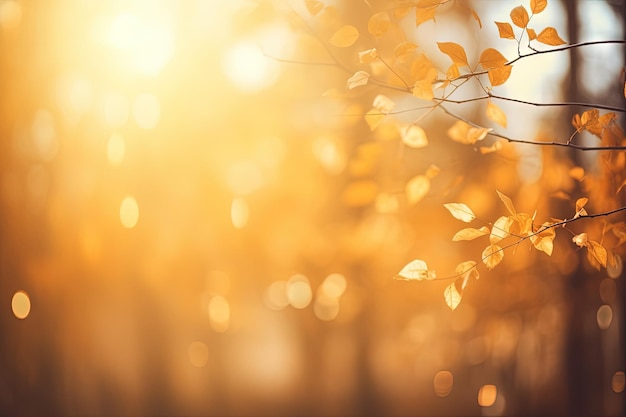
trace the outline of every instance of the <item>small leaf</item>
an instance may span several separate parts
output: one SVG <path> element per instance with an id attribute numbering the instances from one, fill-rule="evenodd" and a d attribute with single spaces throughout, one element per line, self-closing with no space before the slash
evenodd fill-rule
<path id="1" fill-rule="evenodd" d="M 437 44 L 440 50 L 451 58 L 454 64 L 460 66 L 469 66 L 467 57 L 464 48 L 460 45 L 456 43 L 452 42 L 438 42 Z"/>
<path id="2" fill-rule="evenodd" d="M 556 236 L 555 228 L 548 227 L 552 224 L 546 221 L 541 227 L 541 231 L 537 233 L 530 236 L 531 241 L 533 245 L 537 250 L 542 251 L 551 257 L 553 250 L 553 241 Z"/>
<path id="3" fill-rule="evenodd" d="M 531 12 L 534 14 L 537 14 L 541 12 L 546 8 L 547 4 L 547 0 L 531 0 L 530 5 Z"/>
<path id="4" fill-rule="evenodd" d="M 483 140 L 486 136 L 492 129 L 488 128 L 481 128 L 473 127 L 467 123 L 459 120 L 448 129 L 447 133 L 450 138 L 455 141 L 464 144 L 474 144 L 478 141 Z"/>
<path id="5" fill-rule="evenodd" d="M 510 76 L 512 68 L 512 65 L 506 65 L 501 67 L 495 68 L 488 71 L 488 75 L 490 82 L 492 86 L 497 86 L 502 84 L 506 82 Z"/>
<path id="6" fill-rule="evenodd" d="M 455 218 L 464 222 L 468 223 L 475 219 L 476 217 L 472 210 L 464 203 L 447 203 L 443 205 Z"/>
<path id="7" fill-rule="evenodd" d="M 434 165 L 430 165 L 427 169 L 425 173 L 425 176 L 429 179 L 431 179 L 437 176 L 441 171 L 441 170 L 438 166 Z"/>
<path id="8" fill-rule="evenodd" d="M 588 215 L 588 214 L 584 208 L 588 201 L 588 198 L 578 198 L 575 204 L 575 210 L 576 210 L 574 218 L 578 218 L 579 217 Z"/>
<path id="9" fill-rule="evenodd" d="M 451 283 L 445 288 L 444 293 L 444 299 L 448 307 L 452 310 L 456 309 L 460 303 L 462 299 L 462 295 L 457 289 L 455 283 Z"/>
<path id="10" fill-rule="evenodd" d="M 372 131 L 378 127 L 385 117 L 385 115 L 381 113 L 378 109 L 373 108 L 367 112 L 364 116 L 364 118 L 369 127 Z"/>
<path id="11" fill-rule="evenodd" d="M 394 55 L 399 61 L 403 62 L 407 62 L 410 57 L 413 53 L 418 47 L 417 45 L 411 42 L 407 41 L 403 41 L 394 48 Z"/>
<path id="12" fill-rule="evenodd" d="M 448 69 L 446 72 L 446 78 L 449 80 L 454 80 L 460 76 L 460 72 L 458 66 L 454 64 L 452 64 Z"/>
<path id="13" fill-rule="evenodd" d="M 507 237 L 510 235 L 510 229 L 514 222 L 510 216 L 500 216 L 496 221 L 492 227 L 490 237 L 490 243 L 494 244 Z"/>
<path id="14" fill-rule="evenodd" d="M 453 236 L 452 241 L 472 240 L 490 233 L 489 229 L 485 225 L 479 229 L 471 228 L 466 228 L 459 231 Z"/>
<path id="15" fill-rule="evenodd" d="M 525 28 L 529 21 L 529 16 L 526 10 L 523 6 L 518 6 L 511 10 L 510 16 L 513 23 L 517 26 L 521 28 Z"/>
<path id="16" fill-rule="evenodd" d="M 509 23 L 505 22 L 497 22 L 496 20 L 495 24 L 496 23 L 499 33 L 500 38 L 509 39 L 515 39 L 515 35 L 512 27 Z"/>
<path id="17" fill-rule="evenodd" d="M 432 20 L 434 20 L 436 12 L 436 7 L 416 7 L 416 26 L 418 26 L 423 23 Z"/>
<path id="18" fill-rule="evenodd" d="M 428 80 L 421 80 L 416 82 L 413 88 L 412 93 L 415 97 L 425 100 L 433 100 L 434 96 L 432 85 L 432 82 Z"/>
<path id="19" fill-rule="evenodd" d="M 504 253 L 502 248 L 498 245 L 492 244 L 485 249 L 482 253 L 482 260 L 488 269 L 492 269 L 500 263 L 504 257 Z"/>
<path id="20" fill-rule="evenodd" d="M 408 203 L 412 205 L 417 203 L 423 199 L 427 194 L 430 188 L 430 180 L 424 175 L 418 175 L 409 180 L 406 186 L 406 195 Z"/>
<path id="21" fill-rule="evenodd" d="M 536 40 L 542 43 L 549 45 L 556 46 L 561 45 L 566 43 L 566 41 L 559 37 L 556 29 L 552 27 L 547 27 L 538 34 Z"/>
<path id="22" fill-rule="evenodd" d="M 379 12 L 372 15 L 368 22 L 368 29 L 369 33 L 376 37 L 380 37 L 388 31 L 390 27 L 391 22 L 389 16 L 387 12 Z"/>
<path id="23" fill-rule="evenodd" d="M 370 74 L 365 71 L 358 71 L 348 79 L 346 85 L 349 90 L 353 89 L 359 86 L 362 86 L 367 84 L 370 76 Z"/>
<path id="24" fill-rule="evenodd" d="M 478 24 L 480 29 L 482 29 L 482 23 L 480 18 L 474 9 L 472 9 L 471 12 L 472 12 L 472 16 L 476 21 Z"/>
<path id="25" fill-rule="evenodd" d="M 319 1 L 315 0 L 305 0 L 305 5 L 307 9 L 311 16 L 315 16 L 316 15 L 324 8 L 324 4 Z"/>
<path id="26" fill-rule="evenodd" d="M 504 66 L 507 62 L 507 60 L 500 52 L 493 48 L 488 48 L 483 51 L 480 56 L 479 61 L 483 69 L 490 69 Z"/>
<path id="27" fill-rule="evenodd" d="M 332 46 L 343 48 L 351 46 L 356 42 L 359 37 L 359 32 L 357 28 L 351 25 L 344 25 L 334 33 L 331 37 L 329 41 Z"/>
<path id="28" fill-rule="evenodd" d="M 587 247 L 589 255 L 593 257 L 599 264 L 605 268 L 607 267 L 607 250 L 601 245 L 597 242 L 593 241 L 589 241 Z"/>
<path id="29" fill-rule="evenodd" d="M 361 63 L 367 63 L 371 62 L 378 57 L 378 53 L 375 47 L 358 53 L 359 61 Z"/>
<path id="30" fill-rule="evenodd" d="M 428 140 L 425 131 L 421 127 L 414 124 L 411 124 L 402 129 L 400 133 L 404 144 L 410 147 L 415 148 L 420 148 L 424 147 L 428 145 Z"/>
<path id="31" fill-rule="evenodd" d="M 466 261 L 457 265 L 455 269 L 456 273 L 461 276 L 462 281 L 461 288 L 461 292 L 465 289 L 470 279 L 475 279 L 475 280 L 479 279 L 479 275 L 478 271 L 476 267 L 476 261 Z"/>
<path id="32" fill-rule="evenodd" d="M 467 141 L 470 143 L 475 143 L 484 139 L 493 129 L 489 128 L 476 127 L 472 127 L 468 130 L 467 137 Z"/>
<path id="33" fill-rule="evenodd" d="M 537 35 L 534 29 L 530 28 L 527 28 L 526 30 L 530 41 L 535 40 L 537 37 Z"/>
<path id="34" fill-rule="evenodd" d="M 422 260 L 413 260 L 402 268 L 402 269 L 394 278 L 398 279 L 407 280 L 432 280 L 436 278 L 435 271 L 429 271 L 426 263 Z"/>
<path id="35" fill-rule="evenodd" d="M 489 119 L 497 123 L 506 128 L 507 124 L 507 118 L 505 113 L 495 104 L 490 101 L 487 104 L 486 114 Z"/>
<path id="36" fill-rule="evenodd" d="M 573 237 L 572 240 L 576 245 L 580 247 L 584 247 L 587 245 L 588 241 L 588 234 L 583 232 Z"/>
<path id="37" fill-rule="evenodd" d="M 392 100 L 385 96 L 380 94 L 374 98 L 373 103 L 373 107 L 378 110 L 383 114 L 387 114 L 391 112 L 395 106 L 395 104 Z"/>
<path id="38" fill-rule="evenodd" d="M 512 201 L 509 197 L 502 193 L 497 190 L 496 191 L 499 197 L 511 215 L 515 216 L 517 213 L 515 209 Z"/>

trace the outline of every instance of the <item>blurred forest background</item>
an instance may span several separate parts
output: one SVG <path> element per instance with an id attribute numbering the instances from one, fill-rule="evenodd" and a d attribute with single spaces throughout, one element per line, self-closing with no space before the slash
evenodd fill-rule
<path id="1" fill-rule="evenodd" d="M 492 272 L 484 272 L 454 312 L 443 303 L 444 282 L 414 283 L 391 279 L 409 261 L 419 257 L 445 276 L 458 262 L 475 257 L 477 246 L 450 241 L 459 226 L 441 204 L 463 200 L 482 218 L 497 218 L 504 209 L 494 190 L 510 196 L 519 210 L 537 214 L 540 221 L 571 216 L 575 199 L 589 196 L 589 213 L 625 206 L 624 193 L 608 198 L 600 176 L 600 153 L 511 144 L 486 156 L 445 136 L 454 120 L 437 111 L 421 122 L 431 143 L 424 149 L 407 149 L 384 125 L 372 132 L 362 118 L 380 87 L 346 91 L 347 73 L 332 64 L 303 1 L 129 0 L 0 0 L 0 414 L 18 416 L 230 415 L 235 416 L 494 416 L 499 415 L 620 416 L 624 411 L 624 277 L 593 269 L 565 230 L 558 230 L 553 257 L 519 246 Z M 521 61 L 500 94 L 536 102 L 578 101 L 624 107 L 624 45 L 598 45 Z M 414 12 L 398 24 L 429 55 L 446 58 L 436 50 L 436 41 L 460 41 L 472 54 L 491 46 L 515 58 L 515 44 L 499 37 L 493 21 L 505 21 L 517 1 L 465 0 L 482 19 L 482 30 L 467 11 L 449 2 L 432 21 L 415 27 Z M 570 43 L 624 38 L 624 1 L 552 0 L 541 18 Z M 514 137 L 562 140 L 572 134 L 571 117 L 579 108 L 500 104 L 510 117 L 507 131 Z M 348 22 L 362 33 L 355 47 L 335 51 L 348 68 L 359 69 L 356 55 L 368 41 L 369 16 L 397 4 L 389 1 L 328 0 L 319 20 Z M 407 204 L 402 194 L 407 180 L 434 164 L 440 169 L 427 196 L 416 205 Z M 599 237 L 602 222 L 573 224 L 571 229 Z M 455 107 L 467 117 L 480 118 L 482 102 Z M 406 109 L 420 104 L 411 96 L 396 99 Z"/>

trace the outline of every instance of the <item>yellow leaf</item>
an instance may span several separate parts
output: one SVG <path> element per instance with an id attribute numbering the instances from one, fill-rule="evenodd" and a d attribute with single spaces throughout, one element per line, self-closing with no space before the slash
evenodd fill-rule
<path id="1" fill-rule="evenodd" d="M 504 66 L 507 62 L 507 59 L 497 50 L 492 48 L 488 48 L 483 51 L 480 56 L 479 61 L 483 69 L 488 69 L 500 67 Z"/>
<path id="2" fill-rule="evenodd" d="M 529 21 L 529 16 L 526 10 L 523 6 L 518 6 L 511 10 L 510 16 L 513 23 L 517 26 L 521 28 L 525 28 Z"/>
<path id="3" fill-rule="evenodd" d="M 374 108 L 370 110 L 364 115 L 364 118 L 369 127 L 372 131 L 378 127 L 385 117 L 386 116 L 377 109 Z"/>
<path id="4" fill-rule="evenodd" d="M 411 42 L 407 41 L 403 41 L 394 48 L 394 56 L 401 62 L 407 62 L 410 58 L 413 53 L 418 47 L 417 45 Z"/>
<path id="5" fill-rule="evenodd" d="M 436 7 L 417 7 L 416 10 L 416 26 L 420 26 L 419 25 L 430 20 L 434 20 L 436 12 Z"/>
<path id="6" fill-rule="evenodd" d="M 331 45 L 342 48 L 352 46 L 356 42 L 359 37 L 359 32 L 357 28 L 351 25 L 344 25 L 334 33 L 331 37 L 329 41 Z"/>
<path id="7" fill-rule="evenodd" d="M 437 176 L 441 171 L 441 170 L 438 166 L 434 165 L 430 165 L 427 169 L 425 173 L 425 176 L 429 179 L 431 179 Z"/>
<path id="8" fill-rule="evenodd" d="M 387 12 L 380 12 L 371 16 L 368 22 L 368 29 L 369 33 L 376 37 L 380 37 L 388 31 L 390 26 L 390 20 L 389 16 Z"/>
<path id="9" fill-rule="evenodd" d="M 489 119 L 497 123 L 506 128 L 507 124 L 507 118 L 505 113 L 495 104 L 490 101 L 487 104 L 486 114 Z"/>
<path id="10" fill-rule="evenodd" d="M 432 86 L 432 82 L 427 80 L 420 80 L 415 83 L 412 92 L 413 96 L 425 100 L 431 100 L 434 98 L 434 94 Z"/>
<path id="11" fill-rule="evenodd" d="M 387 114 L 391 112 L 395 106 L 395 104 L 392 100 L 387 97 L 383 95 L 379 94 L 374 98 L 373 103 L 373 107 L 378 110 L 383 114 Z"/>
<path id="12" fill-rule="evenodd" d="M 424 175 L 418 175 L 409 180 L 406 186 L 406 195 L 408 203 L 412 205 L 417 203 L 423 199 L 429 191 L 430 187 L 430 180 Z"/>
<path id="13" fill-rule="evenodd" d="M 496 221 L 492 227 L 490 237 L 490 243 L 494 244 L 505 238 L 509 236 L 511 227 L 515 221 L 509 216 L 500 216 Z"/>
<path id="14" fill-rule="evenodd" d="M 425 54 L 421 53 L 418 57 L 414 59 L 411 65 L 411 76 L 416 80 L 424 80 L 430 83 L 436 79 L 438 74 L 431 61 L 427 58 Z"/>
<path id="15" fill-rule="evenodd" d="M 497 22 L 496 20 L 495 24 L 496 23 L 499 33 L 500 38 L 511 39 L 515 39 L 515 35 L 512 27 L 509 23 L 505 22 Z"/>
<path id="16" fill-rule="evenodd" d="M 462 299 L 462 295 L 457 289 L 455 283 L 451 283 L 445 288 L 444 293 L 444 299 L 448 307 L 452 310 L 456 309 L 460 303 Z"/>
<path id="17" fill-rule="evenodd" d="M 472 9 L 471 12 L 472 12 L 472 16 L 476 21 L 481 29 L 482 29 L 482 23 L 480 18 L 474 9 Z"/>
<path id="18" fill-rule="evenodd" d="M 511 73 L 512 67 L 511 65 L 506 65 L 501 67 L 495 68 L 488 71 L 488 75 L 490 82 L 492 86 L 497 86 L 502 84 L 507 81 Z"/>
<path id="19" fill-rule="evenodd" d="M 422 260 L 413 260 L 402 268 L 402 270 L 393 278 L 404 280 L 432 280 L 436 278 L 436 274 L 435 271 L 429 271 L 426 263 Z"/>
<path id="20" fill-rule="evenodd" d="M 424 147 L 428 145 L 428 140 L 425 131 L 420 127 L 414 124 L 411 124 L 402 129 L 400 133 L 404 144 L 410 147 L 415 148 L 420 148 Z"/>
<path id="21" fill-rule="evenodd" d="M 344 204 L 350 207 L 360 207 L 368 205 L 374 201 L 378 193 L 378 186 L 373 180 L 363 180 L 361 181 L 355 181 L 349 184 L 343 191 L 341 197 Z"/>
<path id="22" fill-rule="evenodd" d="M 479 148 L 479 152 L 483 155 L 484 155 L 496 152 L 502 149 L 503 143 L 506 143 L 506 141 L 502 140 L 494 142 L 491 146 L 485 147 L 481 147 Z"/>
<path id="23" fill-rule="evenodd" d="M 309 13 L 313 16 L 317 15 L 324 7 L 324 4 L 319 1 L 315 0 L 305 0 L 305 5 Z"/>
<path id="24" fill-rule="evenodd" d="M 546 222 L 542 224 L 542 225 L 539 233 L 534 234 L 530 236 L 531 241 L 534 246 L 537 250 L 542 251 L 551 257 L 553 250 L 553 241 L 556 235 L 554 228 L 548 228 L 552 223 Z"/>
<path id="25" fill-rule="evenodd" d="M 576 245 L 580 247 L 584 247 L 587 245 L 588 241 L 588 234 L 583 232 L 573 237 L 572 240 Z"/>
<path id="26" fill-rule="evenodd" d="M 443 205 L 455 218 L 464 222 L 468 223 L 475 219 L 476 217 L 472 210 L 464 203 L 447 203 Z"/>
<path id="27" fill-rule="evenodd" d="M 552 27 L 547 27 L 538 34 L 536 40 L 542 43 L 549 45 L 556 46 L 561 45 L 567 42 L 560 38 L 558 34 L 556 29 Z"/>
<path id="28" fill-rule="evenodd" d="M 488 269 L 492 269 L 501 262 L 504 256 L 503 249 L 497 245 L 493 244 L 485 249 L 482 253 L 482 260 Z"/>
<path id="29" fill-rule="evenodd" d="M 589 241 L 587 247 L 589 255 L 593 257 L 600 265 L 606 268 L 607 264 L 607 250 L 601 245 L 597 242 L 593 241 Z"/>
<path id="30" fill-rule="evenodd" d="M 467 135 L 467 141 L 470 143 L 475 143 L 478 141 L 482 140 L 486 137 L 488 133 L 492 131 L 494 129 L 488 128 L 476 127 L 472 127 L 468 130 Z"/>
<path id="31" fill-rule="evenodd" d="M 530 41 L 535 40 L 537 37 L 537 35 L 534 29 L 530 28 L 527 28 L 526 30 Z"/>
<path id="32" fill-rule="evenodd" d="M 513 234 L 523 236 L 528 235 L 533 233 L 533 220 L 534 220 L 531 216 L 526 213 L 519 213 L 513 216 L 514 221 L 515 219 L 515 223 L 512 227 L 510 232 Z"/>
<path id="33" fill-rule="evenodd" d="M 578 198 L 575 204 L 575 208 L 576 212 L 574 218 L 577 218 L 581 216 L 585 216 L 588 214 L 584 208 L 588 201 L 588 198 Z"/>
<path id="34" fill-rule="evenodd" d="M 460 76 L 460 72 L 458 66 L 454 64 L 452 64 L 448 69 L 446 73 L 446 78 L 449 80 L 454 80 Z"/>
<path id="35" fill-rule="evenodd" d="M 535 14 L 539 13 L 545 9 L 547 5 L 547 0 L 531 0 L 530 4 L 530 8 L 532 13 Z"/>
<path id="36" fill-rule="evenodd" d="M 451 58 L 454 64 L 458 66 L 469 66 L 467 57 L 464 48 L 460 45 L 456 43 L 452 42 L 438 42 L 437 44 L 440 50 Z"/>
<path id="37" fill-rule="evenodd" d="M 378 57 L 378 53 L 375 47 L 358 53 L 359 61 L 361 63 L 368 63 L 372 61 Z"/>
<path id="38" fill-rule="evenodd" d="M 476 267 L 476 261 L 466 261 L 457 265 L 455 272 L 461 276 L 462 281 L 461 288 L 461 292 L 465 289 L 470 279 L 475 279 L 475 280 L 479 279 L 479 275 L 478 271 Z"/>
<path id="39" fill-rule="evenodd" d="M 485 225 L 479 229 L 471 228 L 466 228 L 459 231 L 453 236 L 452 241 L 472 240 L 490 233 L 489 229 Z"/>
<path id="40" fill-rule="evenodd" d="M 359 86 L 367 85 L 370 74 L 364 71 L 357 71 L 356 73 L 347 80 L 347 88 L 350 89 L 350 90 Z"/>
<path id="41" fill-rule="evenodd" d="M 516 214 L 517 213 L 515 209 L 512 201 L 509 197 L 502 193 L 497 190 L 496 191 L 499 197 L 511 215 L 515 216 Z"/>

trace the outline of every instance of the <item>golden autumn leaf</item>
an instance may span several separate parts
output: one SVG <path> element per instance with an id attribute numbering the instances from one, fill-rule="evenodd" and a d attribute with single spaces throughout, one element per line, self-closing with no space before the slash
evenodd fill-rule
<path id="1" fill-rule="evenodd" d="M 432 84 L 432 82 L 428 80 L 418 80 L 415 84 L 412 90 L 412 94 L 416 97 L 425 100 L 431 100 L 434 98 L 434 94 Z"/>
<path id="2" fill-rule="evenodd" d="M 509 39 L 515 39 L 515 35 L 512 26 L 507 22 L 498 22 L 496 21 L 495 23 L 497 26 L 499 33 L 500 38 Z"/>
<path id="3" fill-rule="evenodd" d="M 492 244 L 487 247 L 482 253 L 482 260 L 486 267 L 491 270 L 496 266 L 503 260 L 504 256 L 504 252 L 502 248 L 498 245 Z"/>
<path id="4" fill-rule="evenodd" d="M 423 80 L 432 83 L 436 79 L 438 74 L 437 71 L 431 62 L 424 53 L 420 53 L 413 61 L 411 65 L 411 76 L 416 80 Z"/>
<path id="5" fill-rule="evenodd" d="M 344 25 L 335 32 L 331 37 L 329 41 L 332 46 L 343 48 L 351 46 L 358 40 L 359 36 L 359 32 L 357 28 L 351 25 Z"/>
<path id="6" fill-rule="evenodd" d="M 410 262 L 402 268 L 402 270 L 393 278 L 404 280 L 432 280 L 436 278 L 436 274 L 435 271 L 430 271 L 426 263 L 422 260 L 417 259 Z"/>
<path id="7" fill-rule="evenodd" d="M 392 100 L 385 96 L 380 94 L 374 98 L 373 103 L 373 107 L 378 110 L 383 114 L 387 114 L 391 112 L 395 106 L 395 104 Z"/>
<path id="8" fill-rule="evenodd" d="M 542 224 L 539 232 L 530 236 L 531 242 L 536 249 L 545 253 L 551 257 L 553 250 L 553 242 L 556 236 L 554 228 L 549 227 L 552 223 L 546 222 Z"/>
<path id="9" fill-rule="evenodd" d="M 504 66 L 508 61 L 500 52 L 493 48 L 489 48 L 484 50 L 481 54 L 479 58 L 479 62 L 483 69 L 490 69 Z"/>
<path id="10" fill-rule="evenodd" d="M 529 21 L 529 16 L 524 6 L 518 6 L 511 10 L 510 16 L 513 23 L 517 26 L 521 28 L 525 28 Z"/>
<path id="11" fill-rule="evenodd" d="M 467 141 L 470 143 L 475 143 L 484 139 L 493 129 L 489 128 L 475 127 L 470 127 L 470 128 L 467 133 Z"/>
<path id="12" fill-rule="evenodd" d="M 452 125 L 447 131 L 448 136 L 453 140 L 460 143 L 465 144 L 474 144 L 478 141 L 483 140 L 486 136 L 493 129 L 478 127 L 474 127 L 463 121 L 459 120 Z"/>
<path id="13" fill-rule="evenodd" d="M 385 115 L 381 113 L 378 109 L 372 108 L 366 114 L 365 112 L 364 118 L 369 127 L 372 131 L 378 127 L 385 117 Z"/>
<path id="14" fill-rule="evenodd" d="M 471 9 L 472 16 L 476 21 L 481 29 L 482 29 L 482 24 L 481 20 L 479 16 L 474 9 Z"/>
<path id="15" fill-rule="evenodd" d="M 315 0 L 305 0 L 305 5 L 307 9 L 311 16 L 315 16 L 316 15 L 324 8 L 324 4 L 319 1 Z"/>
<path id="16" fill-rule="evenodd" d="M 547 27 L 538 34 L 536 39 L 537 41 L 548 45 L 555 46 L 561 45 L 566 43 L 566 41 L 559 37 L 556 29 L 552 27 Z"/>
<path id="17" fill-rule="evenodd" d="M 575 204 L 575 214 L 574 218 L 578 218 L 579 217 L 588 215 L 588 214 L 584 208 L 588 201 L 588 198 L 583 197 L 578 199 L 577 200 Z"/>
<path id="18" fill-rule="evenodd" d="M 537 37 L 537 35 L 534 29 L 530 28 L 527 28 L 526 30 L 530 41 L 535 40 Z"/>
<path id="19" fill-rule="evenodd" d="M 507 126 L 507 118 L 505 113 L 495 104 L 490 101 L 487 104 L 486 112 L 486 116 L 491 120 L 506 128 Z"/>
<path id="20" fill-rule="evenodd" d="M 417 7 L 416 10 L 416 26 L 418 26 L 423 23 L 432 20 L 434 20 L 436 12 L 436 7 Z"/>
<path id="21" fill-rule="evenodd" d="M 358 53 L 359 61 L 361 63 L 367 63 L 371 62 L 377 58 L 378 57 L 378 53 L 375 47 Z"/>
<path id="22" fill-rule="evenodd" d="M 530 9 L 533 14 L 537 14 L 541 12 L 546 8 L 547 4 L 547 0 L 531 0 L 530 5 Z"/>
<path id="23" fill-rule="evenodd" d="M 464 203 L 445 203 L 444 206 L 455 218 L 464 222 L 468 223 L 475 219 L 476 217 L 472 210 Z"/>
<path id="24" fill-rule="evenodd" d="M 490 233 L 489 229 L 485 226 L 484 226 L 479 229 L 471 228 L 466 228 L 459 231 L 453 236 L 452 241 L 461 241 L 465 240 L 469 241 L 488 234 Z"/>
<path id="25" fill-rule="evenodd" d="M 403 62 L 407 62 L 410 58 L 413 53 L 418 47 L 417 45 L 409 41 L 403 41 L 397 45 L 394 49 L 394 55 L 399 61 Z"/>
<path id="26" fill-rule="evenodd" d="M 509 212 L 514 217 L 517 213 L 512 201 L 509 197 L 497 190 L 496 191 L 499 197 Z"/>
<path id="27" fill-rule="evenodd" d="M 401 129 L 400 133 L 404 144 L 410 147 L 415 148 L 420 148 L 424 147 L 428 145 L 428 140 L 425 131 L 421 127 L 414 124 L 411 124 L 402 129 Z"/>
<path id="28" fill-rule="evenodd" d="M 370 74 L 365 71 L 358 71 L 348 79 L 346 84 L 347 88 L 351 90 L 352 89 L 357 87 L 362 86 L 367 84 L 370 76 Z"/>
<path id="29" fill-rule="evenodd" d="M 409 204 L 413 205 L 417 203 L 423 199 L 427 194 L 430 189 L 430 180 L 424 175 L 417 175 L 408 181 L 406 185 L 405 189 L 407 200 Z"/>
<path id="30" fill-rule="evenodd" d="M 440 51 L 449 56 L 452 60 L 455 65 L 460 66 L 469 66 L 467 57 L 464 48 L 460 45 L 456 43 L 452 42 L 438 42 L 437 44 Z"/>
<path id="31" fill-rule="evenodd" d="M 607 266 L 607 255 L 608 257 L 607 251 L 604 247 L 597 242 L 593 241 L 589 241 L 587 245 L 588 257 L 593 259 L 603 267 L 606 268 Z"/>
<path id="32" fill-rule="evenodd" d="M 476 267 L 476 261 L 466 261 L 457 265 L 455 271 L 461 278 L 462 282 L 461 287 L 462 292 L 466 287 L 468 282 L 472 279 L 476 280 L 479 279 L 479 273 Z"/>
<path id="33" fill-rule="evenodd" d="M 444 299 L 448 307 L 452 310 L 456 309 L 460 303 L 462 299 L 462 295 L 457 289 L 455 283 L 450 283 L 444 290 Z"/>
<path id="34" fill-rule="evenodd" d="M 507 237 L 510 235 L 510 230 L 514 223 L 514 219 L 509 216 L 500 216 L 493 225 L 491 231 L 490 238 L 490 243 L 494 244 Z"/>
<path id="35" fill-rule="evenodd" d="M 503 146 L 503 144 L 507 142 L 503 140 L 502 140 L 494 142 L 491 146 L 485 147 L 481 147 L 478 149 L 482 156 L 483 155 L 484 155 L 496 152 L 501 150 Z"/>
<path id="36" fill-rule="evenodd" d="M 512 66 L 510 65 L 506 65 L 504 66 L 495 68 L 488 71 L 488 75 L 490 82 L 492 86 L 497 86 L 502 84 L 507 81 L 511 74 Z"/>
<path id="37" fill-rule="evenodd" d="M 390 27 L 391 22 L 389 16 L 387 12 L 383 11 L 375 14 L 371 16 L 368 22 L 368 29 L 369 33 L 376 37 L 380 37 L 388 31 Z"/>
<path id="38" fill-rule="evenodd" d="M 576 245 L 580 247 L 584 247 L 587 245 L 588 241 L 588 234 L 583 232 L 573 237 L 572 240 Z"/>
<path id="39" fill-rule="evenodd" d="M 350 207 L 360 207 L 368 205 L 374 201 L 378 193 L 378 185 L 372 180 L 361 180 L 352 182 L 343 190 L 341 197 L 344 204 Z"/>
<path id="40" fill-rule="evenodd" d="M 460 72 L 458 66 L 454 64 L 452 64 L 448 69 L 446 72 L 446 78 L 449 80 L 454 80 L 460 76 Z"/>

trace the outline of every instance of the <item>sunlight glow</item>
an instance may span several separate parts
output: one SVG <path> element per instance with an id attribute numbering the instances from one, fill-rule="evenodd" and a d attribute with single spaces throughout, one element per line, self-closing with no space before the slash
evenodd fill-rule
<path id="1" fill-rule="evenodd" d="M 140 128 L 145 129 L 151 129 L 156 127 L 159 121 L 161 113 L 161 108 L 160 103 L 157 97 L 151 94 L 144 93 L 139 95 L 134 99 L 132 107 L 132 113 L 135 121 Z"/>
<path id="2" fill-rule="evenodd" d="M 124 140 L 122 136 L 118 134 L 112 134 L 109 139 L 107 145 L 107 157 L 109 162 L 113 165 L 119 165 L 123 161 L 125 154 L 125 144 Z"/>
<path id="3" fill-rule="evenodd" d="M 281 310 L 285 308 L 289 305 L 289 301 L 287 297 L 287 281 L 275 281 L 267 287 L 263 295 L 264 302 L 265 306 L 273 310 Z"/>
<path id="4" fill-rule="evenodd" d="M 298 274 L 293 276 L 288 280 L 287 287 L 287 297 L 291 306 L 297 309 L 304 309 L 309 305 L 312 299 L 312 291 L 307 278 L 304 275 Z"/>
<path id="5" fill-rule="evenodd" d="M 435 394 L 440 397 L 445 397 L 451 393 L 453 386 L 453 374 L 449 371 L 439 371 L 435 376 L 433 382 Z"/>
<path id="6" fill-rule="evenodd" d="M 9 0 L 0 4 L 0 29 L 5 29 L 9 30 L 18 27 L 21 21 L 22 14 L 22 10 L 19 2 L 13 0 Z"/>
<path id="7" fill-rule="evenodd" d="M 135 199 L 131 196 L 126 196 L 121 203 L 119 212 L 120 216 L 120 221 L 124 227 L 130 229 L 135 227 L 138 221 L 139 215 L 139 208 L 137 203 Z"/>
<path id="8" fill-rule="evenodd" d="M 56 135 L 56 131 L 52 114 L 47 110 L 42 109 L 37 111 L 33 119 L 31 130 L 34 144 L 41 158 L 46 161 L 52 160 L 57 154 L 59 146 Z"/>
<path id="9" fill-rule="evenodd" d="M 496 402 L 497 394 L 497 387 L 494 385 L 483 385 L 480 389 L 478 393 L 478 404 L 483 407 L 488 407 L 492 406 Z"/>
<path id="10" fill-rule="evenodd" d="M 211 327 L 217 332 L 223 332 L 227 331 L 229 327 L 230 317 L 230 306 L 227 300 L 223 297 L 218 295 L 211 298 L 210 302 L 208 307 Z"/>
<path id="11" fill-rule="evenodd" d="M 242 41 L 232 46 L 227 52 L 223 58 L 222 63 L 222 67 L 225 74 L 236 88 L 243 92 L 251 93 L 259 91 L 269 86 L 275 82 L 278 76 L 278 71 L 256 44 L 248 41 Z"/>
<path id="12" fill-rule="evenodd" d="M 599 307 L 597 311 L 597 322 L 600 329 L 604 330 L 608 329 L 612 322 L 613 318 L 613 312 L 610 306 L 605 304 Z"/>
<path id="13" fill-rule="evenodd" d="M 614 392 L 619 393 L 623 392 L 625 388 L 626 382 L 625 374 L 624 371 L 618 371 L 616 372 L 615 372 L 612 378 L 612 384 L 611 382 L 612 389 Z"/>
<path id="14" fill-rule="evenodd" d="M 233 199 L 231 206 L 231 219 L 233 226 L 237 229 L 241 229 L 245 227 L 248 222 L 250 212 L 249 207 L 245 199 L 238 197 Z"/>
<path id="15" fill-rule="evenodd" d="M 26 292 L 22 291 L 17 291 L 12 298 L 12 310 L 14 315 L 19 319 L 25 319 L 29 314 L 31 309 L 31 305 L 30 300 Z"/>

